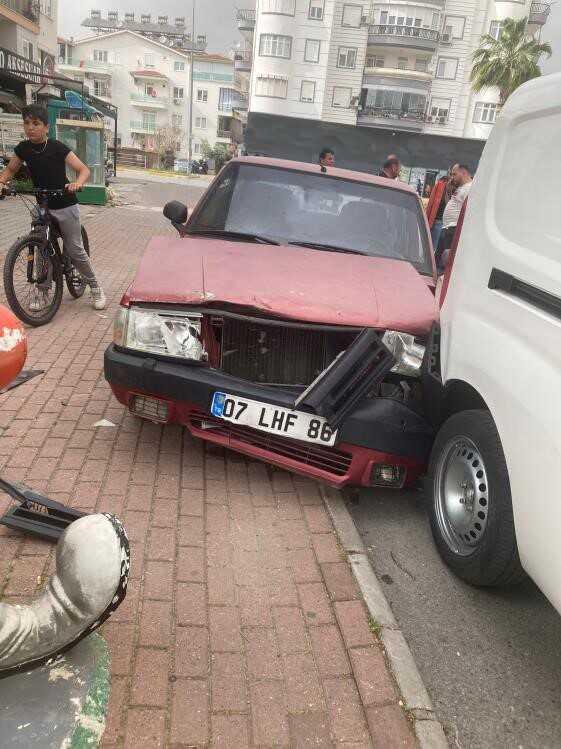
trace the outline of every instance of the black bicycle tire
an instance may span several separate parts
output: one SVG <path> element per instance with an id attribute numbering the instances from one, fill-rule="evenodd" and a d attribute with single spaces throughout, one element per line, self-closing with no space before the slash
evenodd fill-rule
<path id="1" fill-rule="evenodd" d="M 82 297 L 86 291 L 87 285 L 86 281 L 82 286 L 81 291 L 77 292 L 76 289 L 72 284 L 67 274 L 65 274 L 65 277 L 67 288 L 70 294 L 74 299 L 78 299 Z M 90 256 L 90 250 L 89 239 L 86 231 L 84 226 L 82 224 L 81 229 L 82 239 L 84 246 L 84 248 L 88 256 Z"/>
<path id="2" fill-rule="evenodd" d="M 18 300 L 14 288 L 13 275 L 15 263 L 22 249 L 31 246 L 36 246 L 36 242 L 33 243 L 29 235 L 18 240 L 11 246 L 6 255 L 3 273 L 4 289 L 9 306 L 16 316 L 23 322 L 32 327 L 40 327 L 50 322 L 58 311 L 62 303 L 63 287 L 62 270 L 56 257 L 49 259 L 53 266 L 53 282 L 55 286 L 55 292 L 53 303 L 45 314 L 40 317 L 32 317 L 23 309 Z"/>

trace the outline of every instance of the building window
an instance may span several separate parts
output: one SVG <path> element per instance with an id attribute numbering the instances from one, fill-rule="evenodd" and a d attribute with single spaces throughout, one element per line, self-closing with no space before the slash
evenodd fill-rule
<path id="1" fill-rule="evenodd" d="M 367 94 L 366 105 L 366 109 L 373 109 L 375 115 L 401 117 L 408 114 L 416 119 L 424 118 L 426 106 L 426 97 L 421 94 L 416 94 L 393 90 L 369 89 Z"/>
<path id="2" fill-rule="evenodd" d="M 408 68 L 408 58 L 404 57 L 399 57 L 398 60 L 397 68 L 401 70 L 407 70 Z"/>
<path id="3" fill-rule="evenodd" d="M 262 34 L 260 38 L 260 55 L 288 59 L 291 57 L 292 37 L 273 34 Z"/>
<path id="4" fill-rule="evenodd" d="M 108 62 L 108 52 L 109 51 L 105 50 L 94 49 L 93 52 L 93 60 L 97 62 L 101 62 L 106 63 Z"/>
<path id="5" fill-rule="evenodd" d="M 388 11 L 381 11 L 380 14 L 380 24 L 383 25 L 387 25 L 388 21 Z"/>
<path id="6" fill-rule="evenodd" d="M 265 97 L 287 99 L 288 79 L 276 76 L 258 76 L 256 84 L 256 95 Z"/>
<path id="7" fill-rule="evenodd" d="M 447 123 L 450 115 L 451 101 L 450 99 L 438 98 L 434 97 L 431 99 L 430 110 L 430 117 L 433 124 L 443 125 Z"/>
<path id="8" fill-rule="evenodd" d="M 22 46 L 23 57 L 31 61 L 35 60 L 34 59 L 34 53 L 33 44 L 29 41 L 24 39 Z"/>
<path id="9" fill-rule="evenodd" d="M 155 55 L 151 53 L 145 53 L 144 56 L 144 63 L 145 67 L 150 68 L 156 67 L 155 66 Z"/>
<path id="10" fill-rule="evenodd" d="M 180 100 L 184 98 L 184 88 L 182 87 L 174 87 L 173 90 L 173 98 L 176 100 Z"/>
<path id="11" fill-rule="evenodd" d="M 431 27 L 434 30 L 439 28 L 440 18 L 440 14 L 436 12 L 432 14 Z"/>
<path id="12" fill-rule="evenodd" d="M 181 114 L 173 114 L 172 117 L 172 124 L 174 128 L 178 128 L 178 129 L 182 128 L 183 122 L 183 118 Z"/>
<path id="13" fill-rule="evenodd" d="M 300 101 L 308 103 L 313 103 L 315 99 L 315 91 L 316 85 L 315 81 L 309 81 L 303 80 L 301 86 Z"/>
<path id="14" fill-rule="evenodd" d="M 317 20 L 322 20 L 324 16 L 324 6 L 325 0 L 310 0 L 309 11 L 308 15 L 310 19 Z"/>
<path id="15" fill-rule="evenodd" d="M 444 22 L 444 27 L 445 33 L 449 33 L 451 38 L 459 40 L 463 39 L 466 21 L 465 17 L 446 15 Z"/>
<path id="16" fill-rule="evenodd" d="M 428 58 L 421 58 L 417 57 L 415 61 L 415 70 L 418 72 L 422 72 L 424 73 L 428 72 Z"/>
<path id="17" fill-rule="evenodd" d="M 185 62 L 175 61 L 174 64 L 174 71 L 177 72 L 181 72 L 185 71 Z"/>
<path id="18" fill-rule="evenodd" d="M 385 66 L 385 58 L 381 56 L 375 55 L 367 55 L 366 60 L 366 68 L 381 68 Z"/>
<path id="19" fill-rule="evenodd" d="M 349 108 L 352 94 L 352 89 L 349 87 L 334 87 L 333 92 L 332 106 L 335 108 Z"/>
<path id="20" fill-rule="evenodd" d="M 207 103 L 208 101 L 208 90 L 204 89 L 198 89 L 197 92 L 197 101 L 201 103 Z"/>
<path id="21" fill-rule="evenodd" d="M 295 0 L 262 0 L 261 12 L 267 14 L 274 14 L 294 16 L 295 14 Z"/>
<path id="22" fill-rule="evenodd" d="M 342 26 L 356 28 L 360 27 L 363 13 L 363 5 L 352 5 L 348 4 L 343 6 L 342 21 Z"/>
<path id="23" fill-rule="evenodd" d="M 435 77 L 439 79 L 455 80 L 458 66 L 458 58 L 453 58 L 439 57 L 438 59 Z"/>
<path id="24" fill-rule="evenodd" d="M 195 118 L 195 127 L 198 129 L 207 129 L 207 117 L 201 116 Z"/>
<path id="25" fill-rule="evenodd" d="M 142 116 L 142 123 L 143 129 L 149 131 L 154 132 L 156 128 L 156 113 L 143 111 Z"/>
<path id="26" fill-rule="evenodd" d="M 193 153 L 199 155 L 201 152 L 201 145 L 199 142 L 195 141 L 194 143 L 193 141 Z"/>
<path id="27" fill-rule="evenodd" d="M 354 69 L 356 67 L 357 49 L 355 48 L 339 47 L 338 56 L 337 67 L 342 68 Z"/>
<path id="28" fill-rule="evenodd" d="M 110 94 L 109 91 L 109 87 L 107 81 L 101 80 L 94 80 L 94 96 L 99 97 L 105 98 L 109 98 Z"/>
<path id="29" fill-rule="evenodd" d="M 40 4 L 41 12 L 45 15 L 51 18 L 52 16 L 52 0 L 41 0 Z"/>
<path id="30" fill-rule="evenodd" d="M 306 62 L 319 63 L 321 44 L 320 40 L 315 40 L 307 39 L 305 43 L 305 48 L 304 59 Z"/>
<path id="31" fill-rule="evenodd" d="M 498 40 L 504 23 L 503 21 L 493 20 L 490 24 L 489 35 L 493 37 L 494 39 Z"/>
<path id="32" fill-rule="evenodd" d="M 499 105 L 495 103 L 478 102 L 475 106 L 473 121 L 476 123 L 482 123 L 491 124 L 495 122 L 499 109 Z"/>

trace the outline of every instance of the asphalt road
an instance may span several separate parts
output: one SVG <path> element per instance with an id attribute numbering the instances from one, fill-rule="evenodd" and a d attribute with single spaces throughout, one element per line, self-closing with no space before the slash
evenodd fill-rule
<path id="1" fill-rule="evenodd" d="M 489 748 L 558 749 L 561 745 L 561 618 L 531 581 L 511 590 L 493 591 L 470 588 L 451 574 L 441 561 L 434 547 L 421 492 L 397 492 L 365 490 L 349 501 L 349 509 L 370 552 L 374 566 L 412 651 L 452 746 L 464 749 Z"/>

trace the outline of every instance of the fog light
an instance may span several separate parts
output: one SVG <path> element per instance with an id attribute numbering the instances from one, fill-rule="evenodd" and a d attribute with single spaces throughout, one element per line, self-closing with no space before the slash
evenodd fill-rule
<path id="1" fill-rule="evenodd" d="M 406 474 L 406 469 L 402 466 L 387 464 L 375 464 L 373 468 L 371 476 L 371 486 L 382 486 L 396 488 L 400 488 L 404 485 Z"/>
<path id="2" fill-rule="evenodd" d="M 149 420 L 162 423 L 167 423 L 169 419 L 169 406 L 168 402 L 156 398 L 139 395 L 135 395 L 130 399 L 129 406 L 130 412 L 136 415 Z"/>

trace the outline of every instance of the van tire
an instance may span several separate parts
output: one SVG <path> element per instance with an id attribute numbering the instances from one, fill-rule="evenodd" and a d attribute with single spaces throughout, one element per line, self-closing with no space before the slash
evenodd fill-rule
<path id="1" fill-rule="evenodd" d="M 457 576 L 474 586 L 495 587 L 516 585 L 527 577 L 521 565 L 517 546 L 508 471 L 499 435 L 490 413 L 485 410 L 470 410 L 454 414 L 442 426 L 437 436 L 432 450 L 426 486 L 430 524 L 435 543 L 442 558 Z"/>

